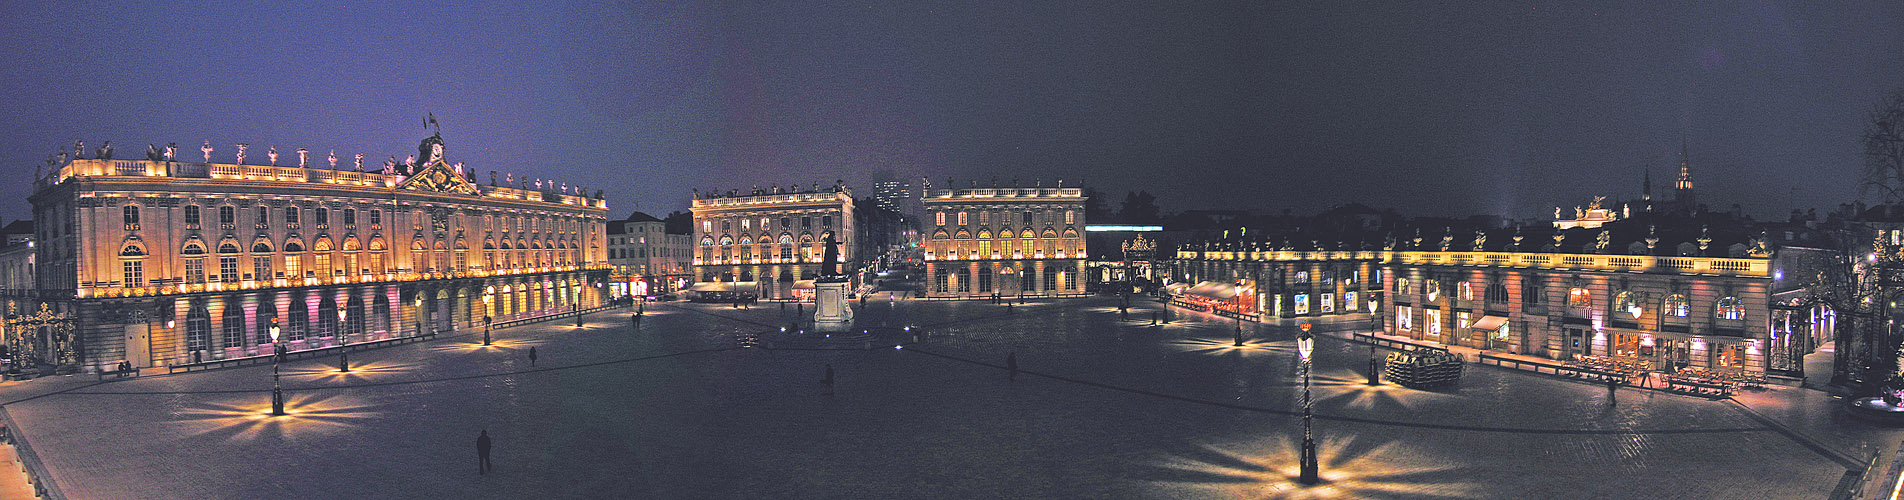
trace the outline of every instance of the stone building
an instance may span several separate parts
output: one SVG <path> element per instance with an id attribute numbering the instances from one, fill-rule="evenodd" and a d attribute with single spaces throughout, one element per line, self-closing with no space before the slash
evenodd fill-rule
<path id="1" fill-rule="evenodd" d="M 933 188 L 927 183 L 921 199 L 924 216 L 927 297 L 1050 296 L 1087 294 L 1084 276 L 1086 257 L 1084 194 L 1080 188 L 1018 188 Z"/>
<path id="2" fill-rule="evenodd" d="M 36 180 L 32 203 L 37 224 L 38 293 L 47 308 L 72 320 L 61 328 L 8 331 L 9 343 L 23 343 L 43 363 L 97 367 L 128 361 L 134 366 L 174 365 L 268 354 L 273 348 L 270 325 L 281 327 L 280 343 L 295 350 L 481 327 L 485 315 L 502 322 L 600 305 L 608 272 L 605 248 L 605 201 L 556 184 L 508 178 L 504 185 L 478 185 L 461 164 L 447 162 L 441 136 L 424 138 L 414 161 L 368 172 L 350 169 L 307 167 L 301 149 L 297 166 L 278 166 L 275 149 L 268 165 L 245 164 L 243 145 L 233 163 L 211 163 L 212 146 L 204 146 L 205 161 L 191 162 L 153 152 L 144 160 L 75 159 Z"/>
<path id="3" fill-rule="evenodd" d="M 643 296 L 669 293 L 683 287 L 692 276 L 691 269 L 692 234 L 667 233 L 665 221 L 637 210 L 626 219 L 608 222 L 608 258 L 615 271 L 611 286 L 617 296 L 639 295 Z"/>
<path id="4" fill-rule="evenodd" d="M 693 258 L 694 274 L 698 282 L 690 291 L 726 291 L 759 298 L 776 299 L 793 298 L 796 282 L 815 279 L 823 270 L 824 240 L 830 236 L 839 244 L 839 271 L 851 274 L 856 268 L 855 202 L 847 188 L 837 183 L 828 189 L 820 186 L 756 189 L 748 192 L 706 193 L 696 192 L 691 206 L 696 254 Z"/>

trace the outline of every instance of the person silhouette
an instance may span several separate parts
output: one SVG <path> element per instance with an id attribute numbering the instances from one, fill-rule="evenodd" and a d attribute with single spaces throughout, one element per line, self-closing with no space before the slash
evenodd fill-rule
<path id="1" fill-rule="evenodd" d="M 487 473 L 485 472 L 492 468 L 490 459 L 491 445 L 491 439 L 488 435 L 486 429 L 483 429 L 476 441 L 476 446 L 479 457 L 479 475 Z"/>
<path id="2" fill-rule="evenodd" d="M 533 345 L 528 352 L 528 356 L 531 362 L 533 368 L 536 364 L 536 362 L 538 357 L 536 348 Z"/>
<path id="3" fill-rule="evenodd" d="M 1018 373 L 1018 363 L 1014 352 L 1009 353 L 1006 361 L 1009 374 L 1009 380 L 1015 380 L 1016 376 Z"/>
<path id="4" fill-rule="evenodd" d="M 826 364 L 824 370 L 822 382 L 825 387 L 826 393 L 828 395 L 833 395 L 834 373 L 834 369 L 830 364 Z"/>

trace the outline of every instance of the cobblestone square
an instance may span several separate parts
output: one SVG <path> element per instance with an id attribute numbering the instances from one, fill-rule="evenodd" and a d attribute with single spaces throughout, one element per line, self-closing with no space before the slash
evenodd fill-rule
<path id="1" fill-rule="evenodd" d="M 291 415 L 269 417 L 270 365 L 89 384 L 46 380 L 65 390 L 5 405 L 66 496 L 80 498 L 1275 498 L 1824 498 L 1839 483 L 1858 442 L 1895 443 L 1899 433 L 1846 420 L 1830 408 L 1792 409 L 1782 392 L 1740 397 L 1762 413 L 1731 403 L 1624 388 L 1612 403 L 1604 386 L 1469 364 L 1458 386 L 1432 391 L 1363 383 L 1370 348 L 1338 338 L 1363 322 L 1320 323 L 1313 375 L 1324 484 L 1302 489 L 1295 481 L 1301 387 L 1291 325 L 1256 325 L 1180 310 L 1169 325 L 1150 325 L 1157 303 L 1136 299 L 1128 321 L 1120 320 L 1113 297 L 1038 301 L 1021 305 L 888 299 L 882 294 L 863 304 L 857 320 L 875 349 L 793 349 L 785 346 L 848 347 L 816 333 L 779 333 L 796 309 L 763 302 L 746 308 L 678 303 L 650 306 L 638 325 L 622 310 L 589 315 L 583 328 L 563 319 L 497 331 L 494 346 L 480 346 L 480 333 L 352 354 L 353 371 L 340 374 L 333 359 L 291 362 L 282 367 Z M 494 471 L 478 476 L 473 440 L 484 429 L 495 439 Z M 1021 368 L 1014 381 L 1004 367 L 1008 353 Z M 1239 326 L 1249 338 L 1243 348 L 1230 345 Z M 820 382 L 828 364 L 836 373 L 831 389 Z"/>

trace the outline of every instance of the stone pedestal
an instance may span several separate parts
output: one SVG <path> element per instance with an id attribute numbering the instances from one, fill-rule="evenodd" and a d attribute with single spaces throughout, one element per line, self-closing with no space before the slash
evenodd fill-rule
<path id="1" fill-rule="evenodd" d="M 849 306 L 848 297 L 851 284 L 847 280 L 833 281 L 822 279 L 815 282 L 815 298 L 816 310 L 814 318 L 815 329 L 824 332 L 841 332 L 850 330 L 853 320 L 853 312 Z"/>

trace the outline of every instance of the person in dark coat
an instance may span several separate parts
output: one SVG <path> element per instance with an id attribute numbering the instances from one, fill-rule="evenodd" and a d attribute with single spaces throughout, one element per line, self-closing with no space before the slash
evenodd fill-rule
<path id="1" fill-rule="evenodd" d="M 490 456 L 491 448 L 491 440 L 485 428 L 481 433 L 477 439 L 476 444 L 477 452 L 479 456 L 479 475 L 484 474 L 491 468 Z"/>
<path id="2" fill-rule="evenodd" d="M 536 365 L 537 358 L 538 358 L 536 349 L 533 345 L 529 351 L 528 356 L 531 361 L 532 367 Z"/>
<path id="3" fill-rule="evenodd" d="M 825 387 L 826 393 L 828 395 L 833 395 L 834 375 L 834 369 L 830 364 L 826 364 L 824 370 L 822 382 Z"/>
<path id="4" fill-rule="evenodd" d="M 1008 354 L 1007 360 L 1006 360 L 1009 373 L 1009 379 L 1014 381 L 1018 372 L 1018 364 L 1014 352 Z"/>

